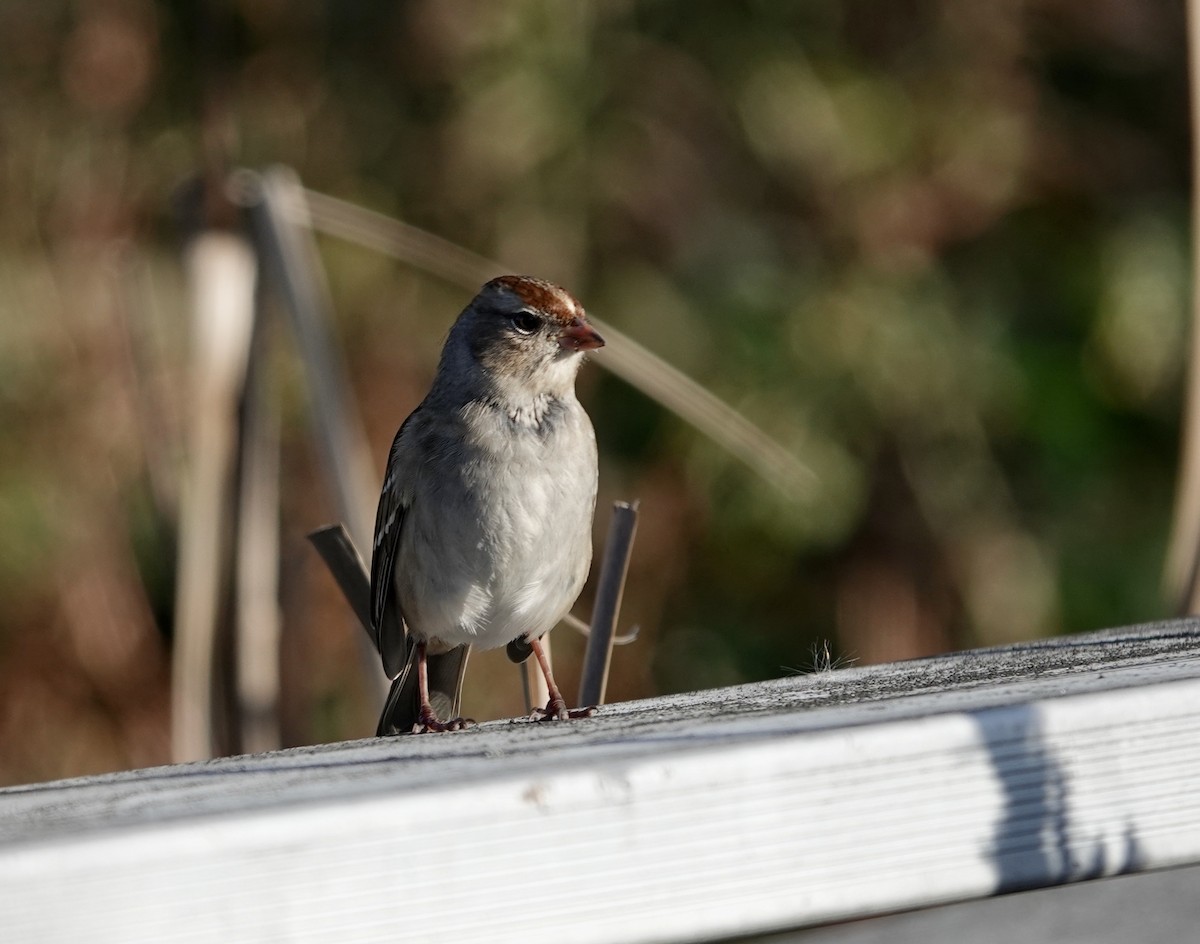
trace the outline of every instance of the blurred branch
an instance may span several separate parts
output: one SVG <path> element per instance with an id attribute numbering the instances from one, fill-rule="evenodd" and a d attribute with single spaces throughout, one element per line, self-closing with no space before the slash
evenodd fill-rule
<path id="1" fill-rule="evenodd" d="M 1200 602 L 1197 598 L 1200 572 L 1200 0 L 1187 0 L 1187 27 L 1191 128 L 1191 162 L 1192 176 L 1191 215 L 1192 272 L 1191 340 L 1181 425 L 1181 451 L 1174 514 L 1164 581 L 1180 616 L 1200 612 Z"/>
<path id="2" fill-rule="evenodd" d="M 191 297 L 193 342 L 188 470 L 181 508 L 172 694 L 172 748 L 175 761 L 207 759 L 214 752 L 213 711 L 214 664 L 225 532 L 229 518 L 237 417 L 237 401 L 245 374 L 253 325 L 256 264 L 253 248 L 240 235 L 209 229 L 192 238 L 185 251 L 185 269 Z"/>
<path id="3" fill-rule="evenodd" d="M 296 221 L 311 226 L 319 231 L 397 259 L 416 268 L 472 291 L 477 290 L 482 283 L 509 271 L 500 264 L 422 229 L 352 203 L 311 190 L 304 190 L 304 196 L 307 201 L 308 219 Z"/>
<path id="4" fill-rule="evenodd" d="M 281 691 L 280 668 L 281 621 L 279 609 L 280 409 L 270 389 L 271 325 L 261 315 L 257 320 L 244 392 L 242 434 L 242 457 L 237 519 L 236 590 L 236 688 L 241 741 L 238 749 L 254 754 L 282 747 L 279 708 Z"/>
<path id="5" fill-rule="evenodd" d="M 317 441 L 340 516 L 358 547 L 370 547 L 373 530 L 370 514 L 379 493 L 365 433 L 356 412 L 349 407 L 350 389 L 345 370 L 336 353 L 340 349 L 330 333 L 332 306 L 322 267 L 304 221 L 305 196 L 297 176 L 289 169 L 276 167 L 259 177 L 245 173 L 240 180 L 265 264 L 290 316 L 311 393 L 310 399 L 317 428 Z"/>
<path id="6" fill-rule="evenodd" d="M 377 500 L 379 484 L 375 474 L 366 435 L 357 412 L 352 408 L 350 387 L 343 364 L 337 354 L 340 349 L 331 334 L 332 308 L 322 266 L 305 216 L 306 202 L 298 177 L 288 168 L 276 167 L 259 176 L 247 173 L 239 177 L 240 198 L 248 206 L 256 239 L 266 268 L 284 303 L 299 347 L 316 427 L 316 439 L 326 472 L 326 479 L 351 537 L 359 547 L 372 547 L 373 527 L 371 514 Z M 373 645 L 360 641 L 360 654 L 367 679 L 377 687 L 381 699 L 387 690 L 384 677 L 379 673 L 377 654 Z"/>
<path id="7" fill-rule="evenodd" d="M 801 501 L 814 499 L 818 480 L 812 470 L 741 414 L 686 375 L 607 322 L 591 318 L 608 343 L 595 363 L 609 370 L 728 450 L 787 496 Z M 472 291 L 491 278 L 508 270 L 503 266 L 420 229 L 347 202 L 309 190 L 305 192 L 309 218 L 303 221 L 321 231 L 392 257 Z"/>

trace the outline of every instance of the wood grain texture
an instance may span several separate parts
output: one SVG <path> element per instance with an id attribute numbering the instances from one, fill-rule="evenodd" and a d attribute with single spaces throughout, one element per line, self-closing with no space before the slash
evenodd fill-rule
<path id="1" fill-rule="evenodd" d="M 501 721 L 454 735 L 360 741 L 0 791 L 0 910 L 12 940 L 259 940 L 684 941 L 790 928 L 1152 868 L 1200 862 L 1200 799 L 1191 787 L 1200 771 L 1200 623 L 1182 621 L 898 664 L 847 670 L 605 707 L 594 719 L 557 726 Z"/>

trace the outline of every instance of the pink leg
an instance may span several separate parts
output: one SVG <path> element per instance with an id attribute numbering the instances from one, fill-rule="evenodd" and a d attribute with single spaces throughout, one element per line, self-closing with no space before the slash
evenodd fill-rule
<path id="1" fill-rule="evenodd" d="M 439 720 L 431 704 L 429 695 L 426 644 L 417 642 L 417 652 L 418 692 L 420 701 L 419 720 L 413 729 L 413 733 L 435 733 L 461 730 L 475 723 L 471 720 L 460 717 L 444 722 Z"/>
<path id="2" fill-rule="evenodd" d="M 577 709 L 568 709 L 565 701 L 553 678 L 551 668 L 540 639 L 529 639 L 528 642 L 536 658 L 547 685 L 549 700 L 545 708 L 534 708 L 533 717 L 536 721 L 556 720 L 568 720 L 589 717 L 596 712 L 595 706 Z"/>

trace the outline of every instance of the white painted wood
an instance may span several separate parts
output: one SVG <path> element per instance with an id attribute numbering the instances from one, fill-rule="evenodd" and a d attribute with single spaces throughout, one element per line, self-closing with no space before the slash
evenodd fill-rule
<path id="1" fill-rule="evenodd" d="M 639 942 L 709 939 L 974 898 L 1008 890 L 1200 861 L 1200 717 L 1200 630 L 1193 620 L 1019 647 L 839 672 L 606 707 L 594 719 L 565 725 L 493 723 L 462 734 L 364 741 L 0 791 L 0 926 L 13 941 L 474 941 Z"/>

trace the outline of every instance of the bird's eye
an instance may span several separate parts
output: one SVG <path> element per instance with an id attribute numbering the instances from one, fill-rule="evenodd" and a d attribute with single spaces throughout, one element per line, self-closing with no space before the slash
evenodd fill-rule
<path id="1" fill-rule="evenodd" d="M 512 314 L 510 318 L 511 323 L 516 331 L 524 335 L 532 334 L 540 325 L 540 319 L 533 313 L 525 310 L 521 310 Z"/>

